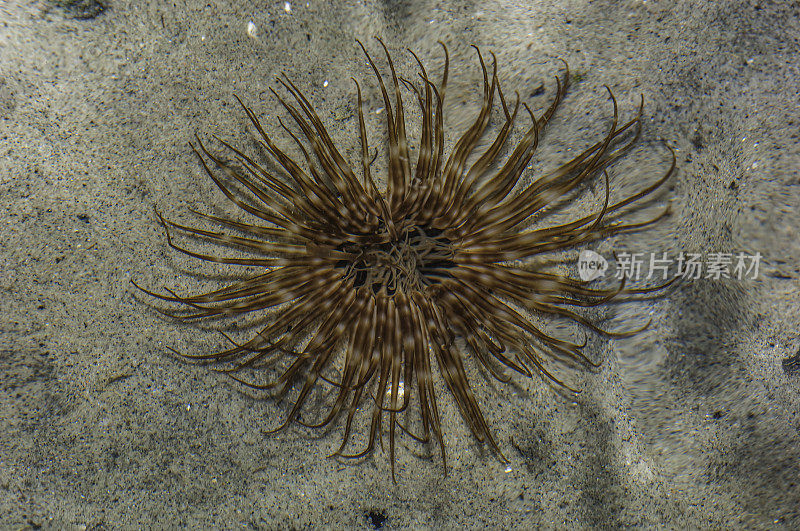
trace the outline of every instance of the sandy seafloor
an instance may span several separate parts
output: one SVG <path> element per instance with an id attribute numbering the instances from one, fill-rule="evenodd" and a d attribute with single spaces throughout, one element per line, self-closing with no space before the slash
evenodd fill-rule
<path id="1" fill-rule="evenodd" d="M 800 350 L 800 208 L 800 116 L 800 7 L 785 1 L 652 2 L 648 1 L 435 2 L 431 1 L 292 2 L 288 12 L 283 1 L 107 1 L 108 9 L 89 19 L 36 0 L 0 0 L 0 528 L 88 529 L 193 526 L 229 528 L 348 527 L 742 528 L 800 528 L 800 373 L 784 362 Z M 278 424 L 286 405 L 252 397 L 225 377 L 172 356 L 167 348 L 206 353 L 223 345 L 219 335 L 161 318 L 130 284 L 131 278 L 154 290 L 166 285 L 184 293 L 220 282 L 186 273 L 214 271 L 169 250 L 154 214 L 154 205 L 173 219 L 188 220 L 187 208 L 227 209 L 191 152 L 192 135 L 221 134 L 247 146 L 248 128 L 232 94 L 249 101 L 272 131 L 278 131 L 279 106 L 267 91 L 284 71 L 306 92 L 348 157 L 358 153 L 352 75 L 362 80 L 374 146 L 384 142 L 378 91 L 354 38 L 361 37 L 378 56 L 374 34 L 384 37 L 405 77 L 416 76 L 405 46 L 415 49 L 436 78 L 443 66 L 439 38 L 451 47 L 452 101 L 448 136 L 468 124 L 480 89 L 472 43 L 497 53 L 505 92 L 519 91 L 538 113 L 553 95 L 553 76 L 565 58 L 578 77 L 542 140 L 537 164 L 549 168 L 565 160 L 569 146 L 586 146 L 608 129 L 611 112 L 604 83 L 618 96 L 623 117 L 631 118 L 641 93 L 646 99 L 642 139 L 625 163 L 612 168 L 612 194 L 634 189 L 662 173 L 670 158 L 661 141 L 677 149 L 679 169 L 661 200 L 671 202 L 673 215 L 653 229 L 603 243 L 601 251 L 621 248 L 665 252 L 759 252 L 764 256 L 757 279 L 687 280 L 661 299 L 586 313 L 611 328 L 653 319 L 647 332 L 625 340 L 588 339 L 587 356 L 604 361 L 600 369 L 565 373 L 583 391 L 576 397 L 557 393 L 540 379 L 516 378 L 514 387 L 472 378 L 508 466 L 473 439 L 446 392 L 439 393 L 448 450 L 448 475 L 435 451 L 399 437 L 397 485 L 392 483 L 386 451 L 356 463 L 327 458 L 341 438 L 341 425 L 326 434 L 295 427 L 274 436 L 263 433 Z M 583 209 L 598 205 L 591 193 Z"/>

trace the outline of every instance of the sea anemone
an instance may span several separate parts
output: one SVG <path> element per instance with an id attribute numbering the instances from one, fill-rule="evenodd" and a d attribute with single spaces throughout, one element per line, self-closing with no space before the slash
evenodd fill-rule
<path id="1" fill-rule="evenodd" d="M 193 212 L 226 232 L 185 226 L 159 217 L 171 248 L 203 261 L 263 268 L 262 272 L 208 293 L 192 295 L 145 293 L 185 308 L 164 313 L 181 319 L 234 318 L 260 311 L 265 318 L 249 340 L 239 343 L 223 332 L 230 346 L 219 352 L 185 356 L 224 365 L 221 370 L 243 385 L 292 399 L 289 413 L 274 432 L 293 422 L 320 429 L 345 416 L 342 442 L 333 455 L 354 458 L 370 454 L 388 426 L 388 445 L 393 479 L 397 428 L 419 441 L 437 444 L 446 470 L 444 433 L 436 395 L 436 379 L 441 377 L 475 438 L 503 457 L 473 391 L 464 362 L 472 363 L 504 383 L 510 380 L 509 370 L 528 377 L 537 374 L 559 387 L 575 391 L 554 374 L 551 361 L 597 366 L 582 352 L 583 344 L 552 336 L 534 324 L 531 316 L 569 320 L 603 336 L 620 337 L 637 331 L 607 332 L 573 309 L 599 305 L 662 289 L 656 287 L 600 289 L 546 268 L 546 256 L 618 233 L 638 229 L 659 220 L 668 209 L 644 222 L 622 222 L 630 204 L 648 197 L 672 175 L 676 160 L 659 179 L 632 195 L 612 202 L 607 167 L 625 153 L 639 136 L 642 104 L 636 116 L 620 126 L 616 100 L 608 89 L 614 112 L 607 134 L 549 174 L 523 179 L 543 130 L 563 99 L 569 80 L 569 70 L 555 80 L 555 98 L 539 118 L 522 102 L 527 120 L 518 142 L 508 146 L 520 109 L 519 95 L 509 107 L 499 81 L 494 54 L 490 73 L 478 47 L 484 98 L 476 119 L 445 154 L 444 105 L 450 64 L 445 44 L 442 82 L 432 82 L 421 61 L 410 51 L 420 70 L 418 83 L 398 77 L 387 47 L 381 42 L 392 77 L 389 88 L 366 48 L 358 41 L 380 86 L 388 135 L 387 178 L 374 179 L 359 83 L 355 79 L 360 145 L 359 172 L 344 159 L 309 100 L 285 74 L 278 82 L 292 99 L 271 91 L 290 116 L 300 134 L 278 121 L 303 158 L 300 163 L 286 153 L 267 132 L 253 110 L 236 98 L 255 129 L 258 145 L 268 157 L 251 155 L 214 136 L 229 155 L 217 154 L 198 138 L 192 147 L 205 171 L 230 202 L 251 216 L 249 221 Z M 545 224 L 553 204 L 572 198 L 582 185 L 603 174 L 606 197 L 598 211 L 561 224 Z M 422 130 L 415 165 L 411 161 L 401 83 L 419 104 Z M 175 243 L 173 231 L 247 252 L 246 256 L 228 257 L 191 250 Z M 370 430 L 363 450 L 347 453 L 354 421 L 365 408 Z M 335 390 L 325 413 L 310 412 L 309 397 L 319 384 Z M 497 99 L 504 119 L 485 149 L 480 150 Z"/>

